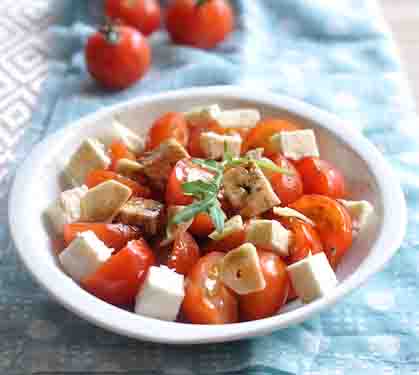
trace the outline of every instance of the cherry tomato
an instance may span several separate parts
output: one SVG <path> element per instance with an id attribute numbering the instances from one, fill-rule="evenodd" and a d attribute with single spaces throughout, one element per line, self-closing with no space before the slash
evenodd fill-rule
<path id="1" fill-rule="evenodd" d="M 241 230 L 233 233 L 223 239 L 219 240 L 211 240 L 204 246 L 203 250 L 206 254 L 214 251 L 223 252 L 227 252 L 236 248 L 242 245 L 245 241 L 245 230 Z"/>
<path id="2" fill-rule="evenodd" d="M 144 280 L 150 266 L 155 265 L 155 256 L 144 239 L 131 241 L 121 250 L 117 254 L 113 255 L 95 272 L 81 282 L 82 286 L 88 291 L 97 297 L 109 303 L 117 305 L 133 304 L 138 291 Z"/>
<path id="3" fill-rule="evenodd" d="M 194 265 L 199 261 L 200 255 L 200 251 L 199 247 L 197 243 L 191 235 L 187 232 L 183 232 L 176 236 L 171 252 L 168 257 L 167 266 L 175 271 L 180 274 L 187 275 Z"/>
<path id="4" fill-rule="evenodd" d="M 295 201 L 303 195 L 303 183 L 300 174 L 291 162 L 286 159 L 285 157 L 280 154 L 276 154 L 270 158 L 280 167 L 289 170 L 293 175 L 288 175 L 280 173 L 274 173 L 269 176 L 270 181 L 273 189 L 280 199 L 282 205 L 286 206 L 291 203 Z"/>
<path id="5" fill-rule="evenodd" d="M 110 169 L 115 172 L 116 166 L 117 164 L 120 159 L 124 159 L 135 160 L 135 155 L 131 152 L 129 150 L 126 145 L 122 142 L 118 141 L 113 141 L 109 147 L 108 153 L 109 152 L 111 159 L 111 161 Z"/>
<path id="6" fill-rule="evenodd" d="M 286 269 L 286 265 L 279 256 L 274 253 L 266 251 L 258 251 L 260 263 L 266 283 L 266 287 L 261 291 L 239 296 L 240 319 L 247 321 L 261 319 L 274 315 L 285 303 L 289 292 L 290 282 Z"/>
<path id="7" fill-rule="evenodd" d="M 141 234 L 140 230 L 136 227 L 130 225 L 120 224 L 92 223 L 75 223 L 64 225 L 64 240 L 67 247 L 77 235 L 79 233 L 87 231 L 93 231 L 99 239 L 105 243 L 105 245 L 116 250 L 119 250 L 125 246 L 128 241 L 138 239 Z"/>
<path id="8" fill-rule="evenodd" d="M 226 287 L 219 281 L 219 277 L 218 264 L 224 256 L 224 253 L 213 252 L 201 258 L 188 275 L 188 282 L 186 283 L 185 296 L 182 306 L 182 312 L 191 323 L 200 324 L 219 324 L 234 323 L 238 321 L 238 302 L 236 296 Z"/>
<path id="9" fill-rule="evenodd" d="M 161 11 L 159 3 L 157 0 L 106 0 L 105 7 L 105 13 L 110 19 L 121 22 L 134 28 L 135 28 L 147 36 L 159 28 L 161 21 Z"/>
<path id="10" fill-rule="evenodd" d="M 188 205 L 193 202 L 193 198 L 190 196 L 184 194 L 182 188 L 182 184 L 188 181 L 188 178 L 194 180 L 202 179 L 205 180 L 213 178 L 213 174 L 202 168 L 194 163 L 188 159 L 184 159 L 177 162 L 170 175 L 169 178 L 165 196 L 166 204 L 171 205 Z"/>
<path id="11" fill-rule="evenodd" d="M 296 166 L 301 175 L 303 182 L 305 194 L 317 194 L 326 195 L 333 198 L 343 198 L 345 195 L 345 183 L 344 178 L 340 171 L 333 165 L 329 162 L 315 157 L 306 157 L 297 162 Z"/>
<path id="12" fill-rule="evenodd" d="M 243 153 L 255 148 L 264 148 L 265 154 L 268 156 L 277 152 L 278 151 L 272 148 L 270 137 L 276 133 L 283 131 L 292 131 L 300 129 L 297 125 L 286 120 L 277 118 L 267 118 L 261 120 L 256 126 L 249 131 L 243 143 L 242 149 Z"/>
<path id="13" fill-rule="evenodd" d="M 351 217 L 345 208 L 335 200 L 325 195 L 305 195 L 289 206 L 300 212 L 315 222 L 315 228 L 320 238 L 324 248 L 324 251 L 331 265 L 334 269 L 338 266 L 343 256 L 350 247 L 352 243 L 352 228 Z"/>
<path id="14" fill-rule="evenodd" d="M 155 148 L 162 142 L 170 138 L 175 138 L 182 146 L 187 146 L 188 142 L 188 130 L 187 123 L 184 117 L 181 113 L 169 112 L 164 115 L 155 121 L 149 133 L 149 137 L 147 147 L 148 150 L 151 150 Z"/>
<path id="15" fill-rule="evenodd" d="M 195 125 L 190 125 L 189 130 L 189 138 L 188 149 L 189 153 L 192 157 L 196 157 L 201 158 L 206 156 L 202 149 L 200 143 L 200 138 L 202 133 L 207 132 L 214 132 L 218 134 L 222 134 L 225 132 L 224 129 L 219 126 L 217 122 L 213 121 L 202 121 L 204 122 L 193 124 Z"/>
<path id="16" fill-rule="evenodd" d="M 295 217 L 284 217 L 279 220 L 285 227 L 293 233 L 293 240 L 289 250 L 289 256 L 285 260 L 288 265 L 295 263 L 307 257 L 310 253 L 314 255 L 323 251 L 323 246 L 318 234 L 313 226 Z"/>
<path id="17" fill-rule="evenodd" d="M 166 26 L 172 40 L 176 43 L 189 45 L 200 48 L 212 48 L 224 40 L 230 34 L 234 27 L 234 17 L 233 10 L 226 0 L 172 0 L 168 6 L 166 16 Z"/>
<path id="18" fill-rule="evenodd" d="M 89 37 L 85 51 L 85 57 L 88 70 L 91 76 L 104 86 L 113 89 L 122 89 L 130 86 L 143 77 L 146 72 L 149 68 L 151 60 L 151 52 L 147 41 L 140 32 L 128 26 L 108 26 Z"/>
<path id="19" fill-rule="evenodd" d="M 132 190 L 134 196 L 148 198 L 152 195 L 150 189 L 146 186 L 141 185 L 137 182 L 126 177 L 111 171 L 98 169 L 99 170 L 93 170 L 89 172 L 84 183 L 90 188 L 94 187 L 99 184 L 109 180 L 114 180 L 128 187 Z"/>
<path id="20" fill-rule="evenodd" d="M 203 212 L 201 212 L 196 215 L 191 225 L 188 230 L 194 235 L 198 237 L 206 237 L 211 233 L 214 231 L 215 227 L 211 218 L 207 213 Z"/>

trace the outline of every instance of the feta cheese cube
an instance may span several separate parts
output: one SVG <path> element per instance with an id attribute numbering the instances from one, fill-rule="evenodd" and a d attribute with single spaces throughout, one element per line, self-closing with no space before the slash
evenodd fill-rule
<path id="1" fill-rule="evenodd" d="M 203 132 L 200 137 L 200 144 L 203 151 L 208 158 L 213 159 L 222 159 L 224 155 L 225 147 L 235 157 L 241 156 L 240 155 L 242 140 L 239 134 L 229 135 L 220 135 L 216 133 L 212 132 Z"/>
<path id="2" fill-rule="evenodd" d="M 81 199 L 80 205 L 81 207 L 81 217 L 82 221 L 91 222 L 107 222 L 112 220 L 119 211 L 122 206 L 126 203 L 132 194 L 132 190 L 128 187 L 114 180 L 109 180 L 100 184 L 89 190 Z"/>
<path id="3" fill-rule="evenodd" d="M 245 243 L 239 247 L 227 253 L 222 260 L 220 267 L 220 280 L 231 289 L 239 295 L 244 295 L 262 290 L 266 287 L 266 282 L 261 267 L 258 254 L 255 246 L 249 243 Z"/>
<path id="4" fill-rule="evenodd" d="M 145 139 L 141 136 L 132 131 L 131 129 L 125 126 L 118 121 L 114 119 L 111 125 L 107 127 L 102 137 L 100 137 L 104 144 L 109 146 L 113 141 L 117 140 L 121 142 L 132 152 L 138 154 L 144 151 L 145 147 Z"/>
<path id="5" fill-rule="evenodd" d="M 192 125 L 198 124 L 203 121 L 213 120 L 217 122 L 217 118 L 221 112 L 220 107 L 216 104 L 211 104 L 213 105 L 201 106 L 195 107 L 184 113 L 186 120 Z"/>
<path id="6" fill-rule="evenodd" d="M 309 218 L 304 215 L 298 211 L 288 207 L 274 207 L 273 209 L 273 213 L 278 216 L 281 217 L 294 217 L 299 219 L 315 227 L 315 223 Z"/>
<path id="7" fill-rule="evenodd" d="M 287 256 L 290 254 L 288 249 L 292 239 L 292 232 L 283 227 L 277 220 L 258 220 L 251 220 L 246 229 L 246 241 L 263 248 L 276 252 L 282 256 Z"/>
<path id="8" fill-rule="evenodd" d="M 259 111 L 254 109 L 235 109 L 233 110 L 226 110 L 222 111 L 215 116 L 218 123 L 221 127 L 226 128 L 251 128 L 255 126 L 259 122 L 261 118 Z"/>
<path id="9" fill-rule="evenodd" d="M 367 227 L 372 220 L 374 213 L 374 207 L 369 202 L 364 200 L 360 201 L 351 201 L 347 200 L 339 199 L 339 201 L 348 211 L 351 217 L 352 221 L 353 231 L 357 234 Z"/>
<path id="10" fill-rule="evenodd" d="M 75 281 L 79 282 L 92 274 L 112 256 L 113 249 L 109 248 L 100 240 L 97 237 L 93 231 L 85 231 L 87 232 L 78 233 L 76 237 L 64 251 L 60 253 L 59 260 L 63 268 Z"/>
<path id="11" fill-rule="evenodd" d="M 336 276 L 327 259 L 327 258 L 323 252 L 305 258 L 287 267 L 287 270 L 291 280 L 292 284 L 297 295 L 304 303 L 308 303 L 316 299 L 327 295 L 338 283 Z"/>
<path id="12" fill-rule="evenodd" d="M 214 240 L 221 240 L 227 237 L 236 232 L 242 231 L 244 228 L 243 220 L 241 216 L 240 215 L 236 215 L 225 222 L 223 231 L 220 233 L 215 230 L 210 235 L 209 233 L 208 237 Z"/>
<path id="13" fill-rule="evenodd" d="M 96 140 L 88 138 L 81 144 L 75 154 L 71 158 L 64 172 L 67 177 L 74 186 L 81 185 L 85 182 L 86 177 L 89 172 L 95 169 L 105 169 L 111 164 L 111 160 L 107 155 L 104 148 L 104 145 Z"/>
<path id="14" fill-rule="evenodd" d="M 135 311 L 137 314 L 161 320 L 172 321 L 176 320 L 178 314 L 185 295 L 184 288 L 184 276 L 177 273 L 164 266 L 158 267 L 150 267 L 145 280 L 137 295 L 136 300 Z"/>
<path id="15" fill-rule="evenodd" d="M 319 157 L 319 153 L 314 131 L 311 129 L 303 129 L 305 130 L 289 131 L 281 132 L 276 134 L 271 137 L 271 142 L 274 147 L 286 157 L 293 160 L 298 160 L 305 157 Z"/>
<path id="16" fill-rule="evenodd" d="M 59 198 L 52 204 L 47 208 L 46 213 L 56 233 L 61 234 L 63 231 L 64 225 L 76 222 L 80 220 L 81 215 L 81 211 L 80 202 L 82 197 L 86 194 L 88 190 L 87 186 L 83 185 L 81 187 L 77 187 L 72 189 L 61 192 Z"/>

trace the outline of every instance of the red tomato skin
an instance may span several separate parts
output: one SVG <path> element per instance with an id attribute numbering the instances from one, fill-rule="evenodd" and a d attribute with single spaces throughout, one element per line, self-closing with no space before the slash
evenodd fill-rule
<path id="1" fill-rule="evenodd" d="M 198 245 L 194 238 L 187 232 L 183 232 L 178 235 L 175 239 L 171 252 L 168 257 L 167 266 L 172 269 L 177 273 L 182 274 L 186 276 L 195 264 L 199 261 L 200 255 L 200 250 Z"/>
<path id="2" fill-rule="evenodd" d="M 216 240 L 210 240 L 203 248 L 203 252 L 207 254 L 211 252 L 225 252 L 225 253 L 238 247 L 245 243 L 245 230 L 241 230 L 230 235 L 223 239 L 215 241 Z"/>
<path id="3" fill-rule="evenodd" d="M 147 198 L 151 198 L 151 192 L 149 187 L 141 185 L 135 181 L 111 171 L 105 170 L 94 170 L 89 172 L 86 178 L 85 184 L 87 185 L 89 189 L 94 187 L 103 182 L 110 180 L 114 180 L 130 188 L 132 191 L 133 196 Z"/>
<path id="4" fill-rule="evenodd" d="M 114 255 L 106 262 L 92 275 L 83 280 L 81 284 L 87 291 L 99 298 L 109 303 L 116 305 L 133 305 L 139 289 L 143 283 L 150 266 L 155 265 L 155 256 L 144 239 L 130 241 L 124 248 Z"/>
<path id="5" fill-rule="evenodd" d="M 225 253 L 213 252 L 201 258 L 192 269 L 188 275 L 188 279 L 185 290 L 185 296 L 182 306 L 182 313 L 189 322 L 196 324 L 219 324 L 236 323 L 238 320 L 238 307 L 237 298 L 234 293 L 224 286 L 220 281 L 216 281 L 216 285 L 212 293 L 208 293 L 206 288 L 207 280 L 213 281 L 217 279 L 216 265 L 223 257 Z"/>
<path id="6" fill-rule="evenodd" d="M 156 120 L 150 130 L 147 145 L 147 149 L 151 150 L 157 147 L 164 141 L 170 138 L 174 138 L 183 146 L 187 146 L 188 142 L 189 132 L 188 126 L 183 114 L 175 112 L 170 112 L 165 114 Z"/>
<path id="7" fill-rule="evenodd" d="M 136 227 L 128 225 L 122 224 L 91 223 L 74 223 L 64 225 L 64 237 L 65 245 L 68 246 L 76 236 L 79 233 L 90 230 L 94 232 L 99 239 L 105 243 L 105 245 L 118 251 L 126 245 L 128 241 L 134 240 L 140 238 L 141 234 L 140 230 Z"/>
<path id="8" fill-rule="evenodd" d="M 196 215 L 190 227 L 189 226 L 189 231 L 194 235 L 198 237 L 206 237 L 215 230 L 215 227 L 211 218 L 207 213 L 201 212 Z"/>
<path id="9" fill-rule="evenodd" d="M 352 223 L 351 218 L 344 206 L 334 199 L 323 195 L 311 194 L 313 195 L 304 195 L 297 201 L 290 205 L 290 207 L 302 213 L 316 223 L 315 227 L 323 246 L 324 251 L 333 269 L 336 269 L 345 254 L 352 245 Z"/>
<path id="10" fill-rule="evenodd" d="M 119 35 L 119 40 L 115 43 L 110 43 L 102 32 L 97 32 L 91 36 L 88 40 L 85 51 L 85 56 L 87 68 L 92 77 L 98 82 L 109 89 L 123 89 L 129 87 L 142 78 L 149 68 L 151 61 L 151 51 L 147 41 L 140 32 L 128 26 L 114 26 Z"/>
<path id="11" fill-rule="evenodd" d="M 292 174 L 291 176 L 280 173 L 275 173 L 268 177 L 275 192 L 281 200 L 281 205 L 286 206 L 295 201 L 303 195 L 303 183 L 299 172 L 290 161 L 280 154 L 276 154 L 270 158 L 280 167 L 289 170 Z"/>
<path id="12" fill-rule="evenodd" d="M 272 316 L 277 313 L 280 308 L 284 305 L 287 300 L 290 286 L 289 278 L 286 269 L 286 265 L 279 256 L 272 252 L 258 250 L 260 262 L 266 283 L 266 287 L 261 291 L 239 296 L 239 303 L 240 317 L 242 321 L 248 321 L 266 318 Z"/>
<path id="13" fill-rule="evenodd" d="M 171 173 L 169 177 L 168 183 L 166 188 L 165 199 L 167 205 L 188 205 L 193 202 L 193 198 L 183 193 L 182 184 L 187 181 L 189 173 L 193 173 L 199 175 L 203 180 L 207 179 L 212 178 L 213 174 L 193 163 L 188 159 L 184 159 L 177 162 Z"/>
<path id="14" fill-rule="evenodd" d="M 213 121 L 204 121 L 197 124 L 189 125 L 189 133 L 188 152 L 192 157 L 203 158 L 205 157 L 205 154 L 201 147 L 200 142 L 200 137 L 203 132 L 214 132 L 218 134 L 224 134 L 224 130 L 219 126 L 217 122 Z"/>
<path id="15" fill-rule="evenodd" d="M 345 194 L 345 181 L 341 172 L 333 165 L 329 162 L 315 157 L 306 157 L 297 162 L 296 161 L 296 166 L 301 175 L 304 188 L 304 194 L 316 194 L 325 195 L 335 199 L 344 198 Z"/>
<path id="16" fill-rule="evenodd" d="M 135 28 L 147 36 L 151 34 L 159 28 L 161 23 L 161 9 L 157 0 L 106 0 L 105 7 L 105 14 L 111 19 L 125 24 Z"/>
<path id="17" fill-rule="evenodd" d="M 190 45 L 199 48 L 208 49 L 213 48 L 225 39 L 232 31 L 234 27 L 234 11 L 226 0 L 212 0 L 204 2 L 202 5 L 197 6 L 196 0 L 172 0 L 168 6 L 166 14 L 166 27 L 172 40 L 176 43 Z"/>

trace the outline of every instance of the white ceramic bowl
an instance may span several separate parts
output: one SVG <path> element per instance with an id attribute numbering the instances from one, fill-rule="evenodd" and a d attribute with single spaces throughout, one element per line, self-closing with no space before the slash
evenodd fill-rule
<path id="1" fill-rule="evenodd" d="M 156 342 L 185 344 L 229 341 L 268 333 L 303 321 L 334 304 L 348 293 L 358 287 L 371 275 L 379 271 L 398 249 L 405 233 L 406 219 L 405 201 L 397 179 L 377 149 L 359 133 L 332 115 L 298 101 L 264 92 L 248 91 L 242 88 L 226 87 L 211 87 L 182 90 L 140 98 L 104 109 L 67 126 L 38 144 L 20 168 L 15 179 L 9 203 L 10 227 L 19 255 L 30 273 L 59 303 L 80 316 L 101 327 L 134 338 Z M 136 315 L 101 301 L 83 290 L 60 269 L 52 248 L 50 235 L 45 224 L 43 213 L 48 204 L 54 200 L 63 187 L 60 182 L 60 175 L 66 159 L 74 152 L 80 141 L 88 136 L 100 136 L 114 115 L 137 132 L 144 133 L 156 117 L 167 111 L 182 111 L 191 107 L 218 102 L 223 108 L 257 107 L 264 116 L 275 115 L 296 119 L 307 127 L 313 128 L 316 133 L 322 157 L 336 164 L 344 172 L 352 199 L 367 199 L 374 205 L 377 215 L 375 222 L 364 235 L 356 239 L 351 250 L 347 254 L 337 272 L 340 284 L 330 295 L 304 306 L 296 304 L 288 305 L 280 315 L 257 321 L 217 326 L 192 325 L 160 321 Z"/>

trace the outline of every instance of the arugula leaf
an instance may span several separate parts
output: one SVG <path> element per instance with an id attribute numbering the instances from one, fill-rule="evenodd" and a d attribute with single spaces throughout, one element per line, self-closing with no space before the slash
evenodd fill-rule
<path id="1" fill-rule="evenodd" d="M 264 169 L 272 170 L 272 171 L 287 175 L 289 176 L 293 176 L 294 174 L 289 170 L 278 166 L 273 162 L 269 160 L 253 160 L 251 161 L 259 167 L 259 168 Z"/>
<path id="2" fill-rule="evenodd" d="M 227 164 L 232 162 L 234 157 L 232 153 L 229 151 L 227 142 L 225 140 L 224 145 L 224 153 L 223 158 L 225 163 L 227 163 Z"/>
<path id="3" fill-rule="evenodd" d="M 183 222 L 189 221 L 189 220 L 194 218 L 198 213 L 202 212 L 209 211 L 210 207 L 216 199 L 215 197 L 211 196 L 200 201 L 187 206 L 179 212 L 171 219 L 171 223 L 175 224 L 179 224 Z"/>
<path id="4" fill-rule="evenodd" d="M 225 215 L 220 206 L 219 202 L 217 200 L 216 203 L 210 206 L 209 211 L 209 215 L 210 215 L 218 233 L 220 233 L 223 231 L 224 227 Z"/>
<path id="5" fill-rule="evenodd" d="M 193 157 L 192 162 L 210 171 L 214 172 L 218 172 L 223 169 L 222 168 L 217 161 L 208 159 L 209 160 L 194 158 Z"/>
<path id="6" fill-rule="evenodd" d="M 182 189 L 185 194 L 191 195 L 204 194 L 204 195 L 210 193 L 217 194 L 218 192 L 218 186 L 212 182 L 208 182 L 201 180 L 195 180 L 197 181 L 186 182 L 182 184 Z"/>

